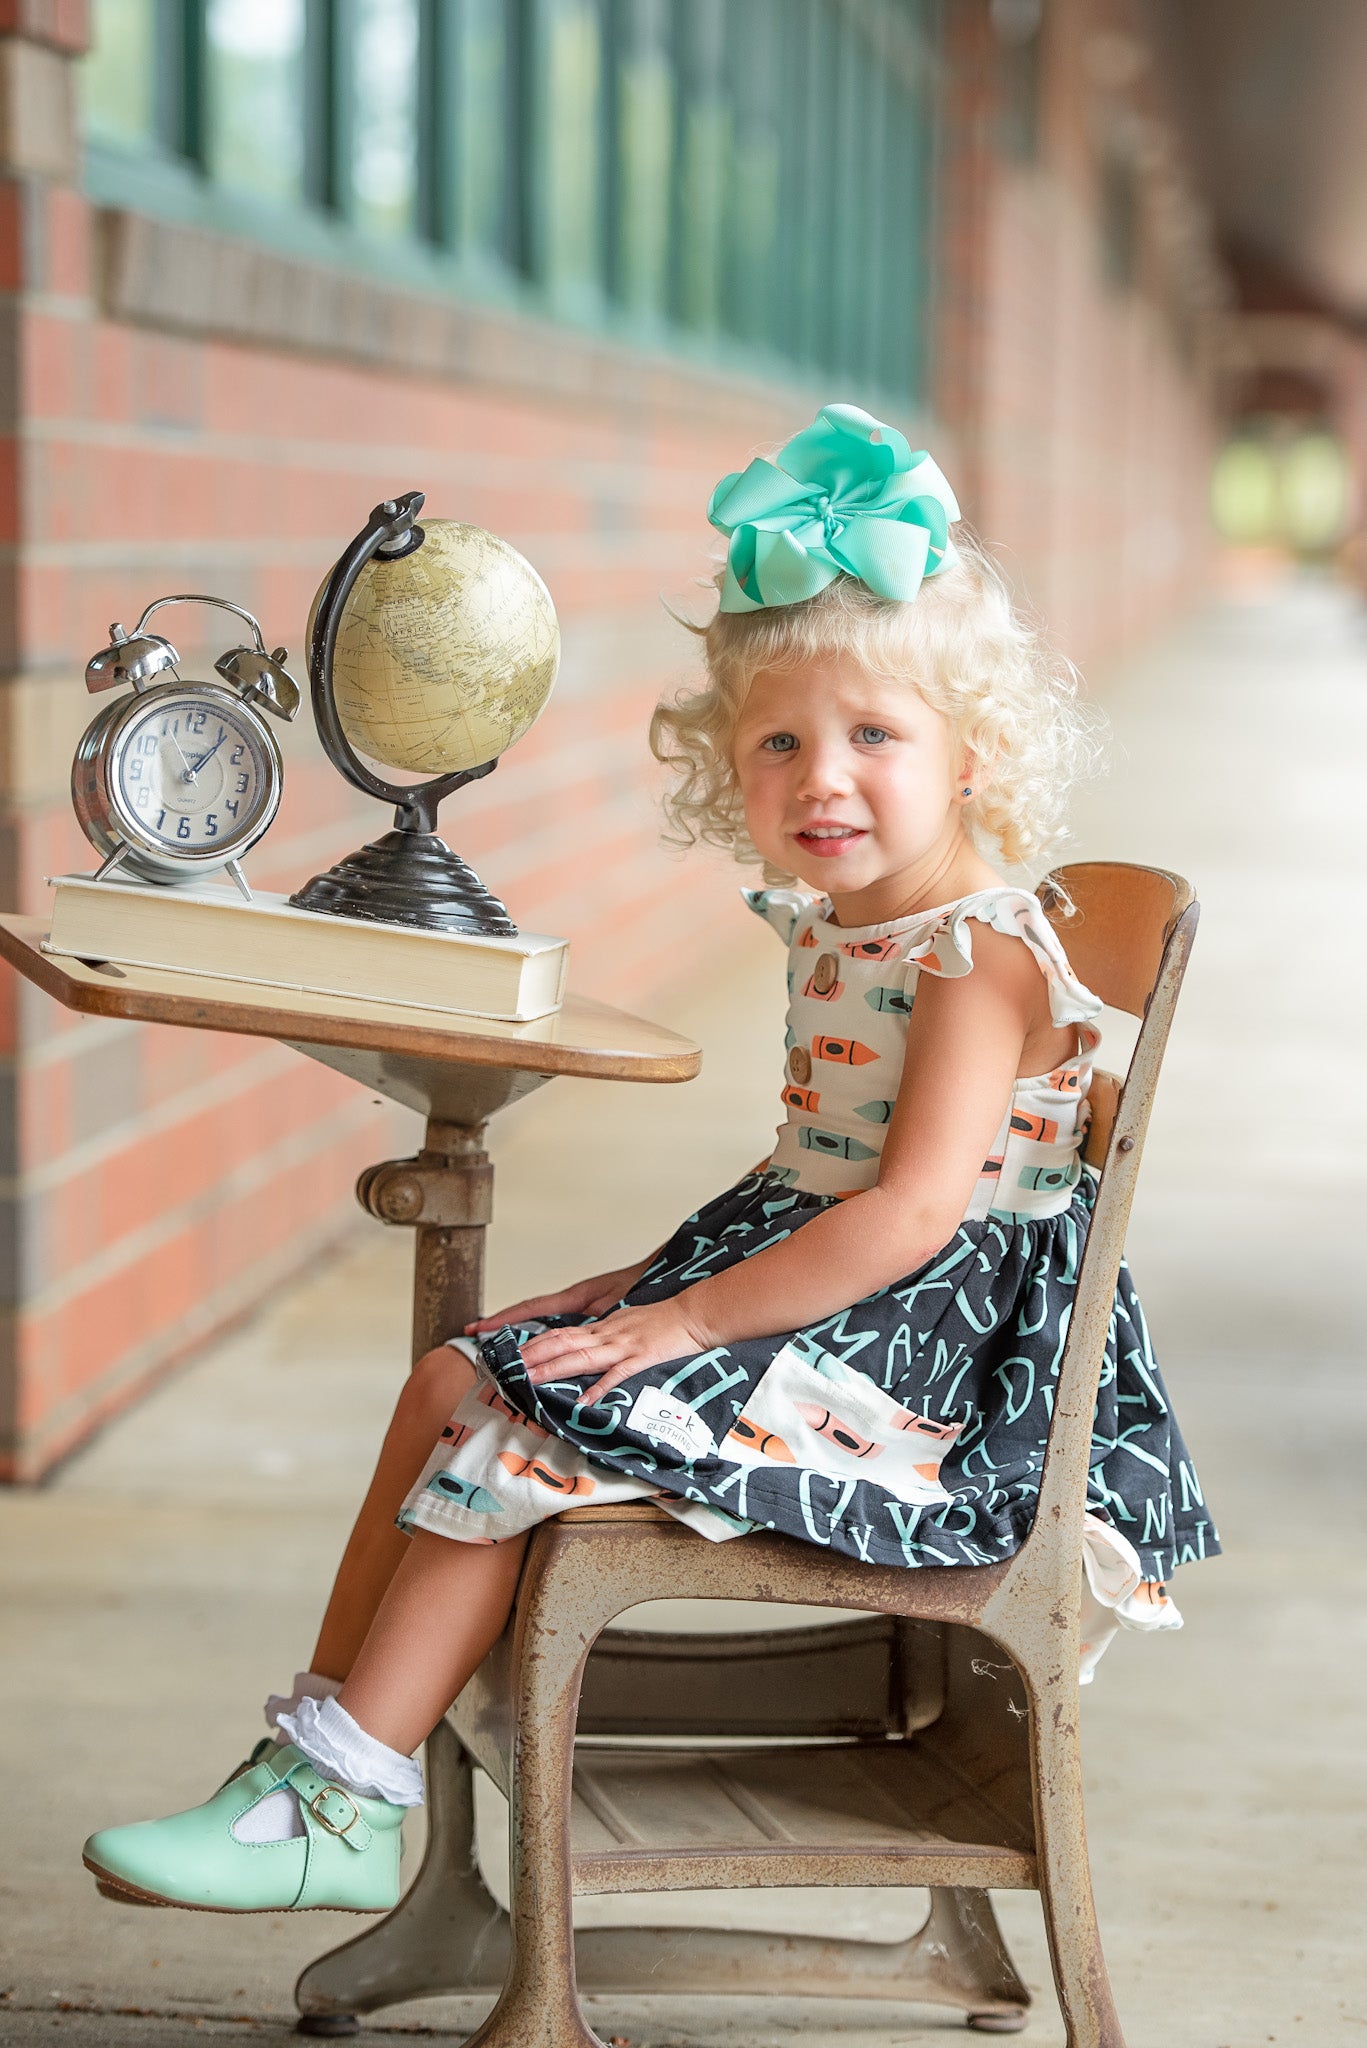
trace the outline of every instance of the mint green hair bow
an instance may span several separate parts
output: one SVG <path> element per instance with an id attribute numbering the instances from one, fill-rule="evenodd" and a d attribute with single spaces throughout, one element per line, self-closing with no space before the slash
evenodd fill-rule
<path id="1" fill-rule="evenodd" d="M 836 403 L 822 408 L 813 424 L 790 439 L 772 460 L 757 457 L 745 470 L 727 475 L 711 494 L 708 520 L 730 540 L 719 609 L 735 613 L 799 603 L 816 595 L 842 573 L 855 577 L 881 597 L 905 601 L 914 598 L 923 579 L 956 559 L 947 526 L 961 516 L 955 497 L 935 462 L 923 451 L 913 452 L 902 434 L 856 407 Z"/>

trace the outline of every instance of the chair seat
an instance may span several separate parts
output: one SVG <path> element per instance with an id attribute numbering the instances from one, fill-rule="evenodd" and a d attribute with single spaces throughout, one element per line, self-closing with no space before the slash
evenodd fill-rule
<path id="1" fill-rule="evenodd" d="M 929 1885 L 952 1883 L 1016 1889 L 1036 1886 L 1036 1865 L 1029 1836 L 924 1741 L 916 1740 L 717 1748 L 653 1748 L 635 1744 L 576 1744 L 570 1849 L 576 1893 L 806 1884 Z"/>

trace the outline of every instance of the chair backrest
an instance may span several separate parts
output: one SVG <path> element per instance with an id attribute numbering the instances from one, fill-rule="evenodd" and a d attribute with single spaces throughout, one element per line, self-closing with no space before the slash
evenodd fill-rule
<path id="1" fill-rule="evenodd" d="M 1110 1007 L 1141 1019 L 1157 976 L 1166 938 L 1178 916 L 1195 900 L 1190 884 L 1169 872 L 1125 864 L 1096 862 L 1064 867 L 1045 879 L 1037 891 L 1080 979 Z M 1090 1090 L 1091 1121 L 1083 1151 L 1084 1162 L 1099 1171 L 1104 1164 L 1123 1082 L 1116 1074 L 1098 1068 Z"/>
<path id="2" fill-rule="evenodd" d="M 1167 871 L 1121 863 L 1091 862 L 1063 866 L 1044 879 L 1037 892 L 1080 980 L 1108 1006 L 1143 1018 L 1161 966 L 1165 947 L 1178 918 L 1196 899 L 1190 883 Z"/>
<path id="3" fill-rule="evenodd" d="M 1114 1290 L 1153 1096 L 1199 913 L 1194 891 L 1183 878 L 1165 871 L 1116 863 L 1083 863 L 1060 868 L 1039 888 L 1041 898 L 1080 979 L 1107 1004 L 1142 1019 L 1125 1081 L 1100 1073 L 1092 1092 L 1093 1126 L 1086 1155 L 1101 1174 L 1060 1368 L 1033 1532 L 1014 1560 L 1021 1573 L 1061 1588 L 1074 1584 L 1081 1562 L 1082 1518 L 1097 1393 L 1114 1303 Z"/>

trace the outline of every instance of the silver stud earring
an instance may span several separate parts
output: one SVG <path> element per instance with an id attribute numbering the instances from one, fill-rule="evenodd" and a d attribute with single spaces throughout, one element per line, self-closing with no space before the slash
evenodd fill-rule
<path id="1" fill-rule="evenodd" d="M 962 789 L 962 795 L 966 798 L 971 796 L 973 792 L 971 785 L 965 785 Z"/>

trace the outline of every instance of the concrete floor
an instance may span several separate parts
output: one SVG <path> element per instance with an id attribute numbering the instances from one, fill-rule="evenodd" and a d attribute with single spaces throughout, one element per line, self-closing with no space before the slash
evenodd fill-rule
<path id="1" fill-rule="evenodd" d="M 1348 597 L 1308 582 L 1222 605 L 1107 684 L 1116 764 L 1081 805 L 1081 852 L 1151 860 L 1194 876 L 1205 914 L 1142 1175 L 1130 1250 L 1166 1369 L 1226 1541 L 1225 1559 L 1180 1575 L 1183 1635 L 1118 1641 L 1085 1705 L 1092 1855 L 1108 1956 L 1131 2048 L 1360 2047 L 1367 2039 L 1367 1982 L 1360 1921 L 1367 1631 L 1360 1594 L 1367 1400 L 1351 1266 L 1367 1145 L 1367 1084 L 1349 1058 L 1367 1003 L 1362 947 L 1361 763 L 1367 755 L 1367 620 Z M 88 1828 L 193 1802 L 256 1736 L 257 1702 L 305 1659 L 334 1556 L 404 1365 L 408 1242 L 377 1230 L 114 1427 L 44 1490 L 0 1498 L 7 1847 L 0 1870 L 0 2042 L 169 2048 L 211 2038 L 285 2041 L 297 1969 L 357 1924 L 323 1917 L 242 1920 L 122 1910 L 99 1901 L 77 1858 Z M 628 1257 L 762 1152 L 772 1124 L 781 995 L 778 952 L 734 912 L 735 971 L 695 982 L 669 1014 L 709 1052 L 703 1079 L 682 1089 L 626 1090 L 557 1082 L 496 1126 L 499 1192 L 489 1291 L 492 1302 Z M 837 2038 L 847 2048 L 930 2048 L 954 2022 L 885 2008 L 621 2000 L 595 2003 L 596 2028 L 643 2048 L 743 2048 Z M 915 1917 L 913 1895 L 732 1895 L 735 1917 L 893 1936 Z M 1039 2006 L 1023 2041 L 1050 2048 L 1063 2042 L 1033 1896 L 1003 1894 L 998 1910 Z M 363 2041 L 431 2031 L 459 2040 L 480 2008 L 444 2001 L 395 2009 Z M 665 1147 L 675 1164 L 667 1179 L 646 1169 Z"/>

